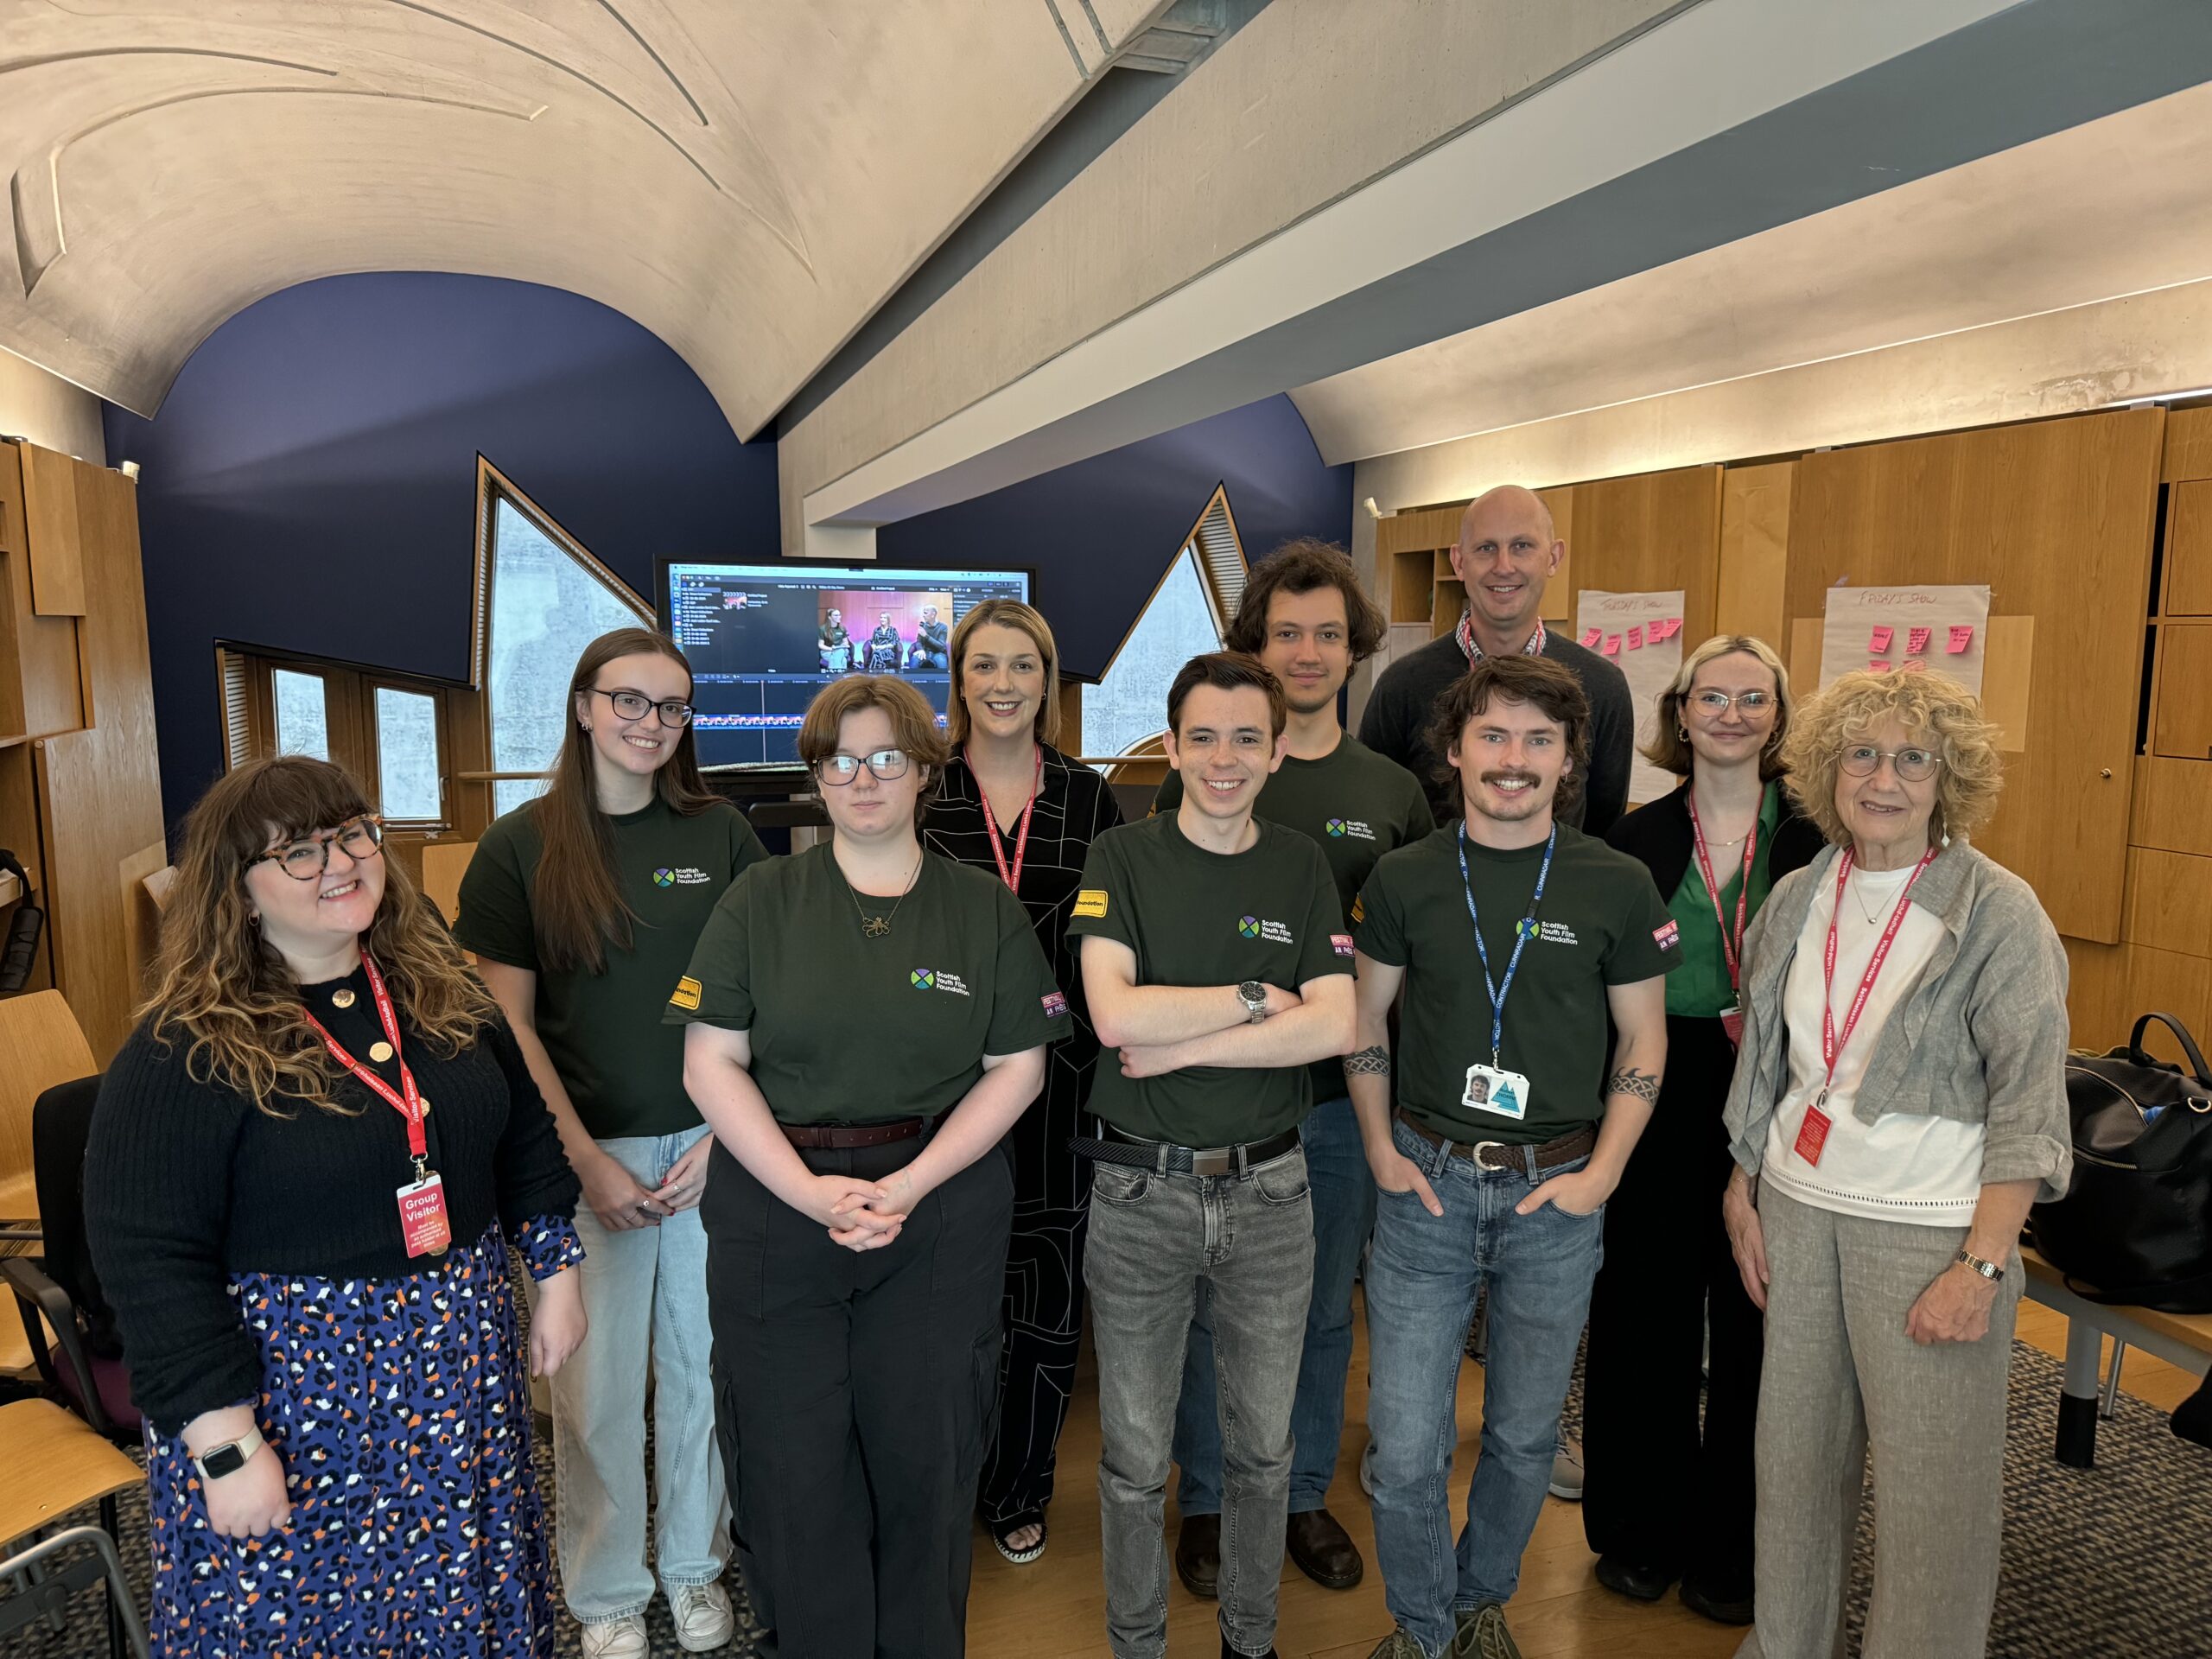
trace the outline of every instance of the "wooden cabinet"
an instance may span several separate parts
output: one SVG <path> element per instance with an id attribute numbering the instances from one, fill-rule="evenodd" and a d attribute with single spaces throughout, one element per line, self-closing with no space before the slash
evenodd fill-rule
<path id="1" fill-rule="evenodd" d="M 2157 629 L 2157 680 L 2151 747 L 2153 755 L 2203 762 L 2212 760 L 2212 623 L 2169 622 Z"/>
<path id="2" fill-rule="evenodd" d="M 2212 479 L 2179 482 L 2171 487 L 2168 506 L 2168 537 L 2165 552 L 2165 591 L 2160 613 L 2166 616 L 2212 618 Z"/>

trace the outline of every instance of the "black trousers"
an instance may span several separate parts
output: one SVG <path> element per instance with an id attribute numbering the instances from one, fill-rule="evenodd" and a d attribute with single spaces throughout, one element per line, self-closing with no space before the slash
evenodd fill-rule
<path id="1" fill-rule="evenodd" d="M 832 1243 L 823 1227 L 780 1202 L 717 1145 L 702 1209 L 707 1233 L 717 1427 L 742 1566 L 757 1608 L 783 1659 L 953 1659 L 963 1652 L 976 1482 L 992 1430 L 1001 1342 L 999 1315 L 1012 1201 L 1007 1160 L 990 1154 L 921 1200 L 893 1244 L 858 1254 Z M 912 1161 L 918 1141 L 876 1148 L 803 1154 L 811 1169 L 877 1179 Z"/>
<path id="2" fill-rule="evenodd" d="M 1006 1264 L 1002 1316 L 1005 1334 L 999 1427 L 982 1475 L 978 1509 L 987 1522 L 996 1523 L 1046 1508 L 1053 1493 L 1057 1446 L 1074 1389 L 1084 1307 L 1083 1259 L 1090 1218 L 1090 1165 L 1069 1150 L 1070 1141 L 1090 1134 L 1082 1106 L 1090 1087 L 1090 1067 L 1071 1065 L 1057 1051 L 1048 1055 L 1046 1083 L 1041 1097 L 1017 1120 L 1006 1141 L 1014 1172 L 1013 1227 Z"/>
<path id="3" fill-rule="evenodd" d="M 1668 1068 L 1655 1113 L 1605 1210 L 1604 1261 L 1592 1290 L 1586 1363 L 1584 1429 L 1586 1536 L 1592 1551 L 1678 1573 L 1716 1596 L 1749 1596 L 1752 1586 L 1754 1489 L 1753 1437 L 1763 1344 L 1762 1317 L 1744 1292 L 1720 1217 L 1720 1202 L 1732 1166 L 1720 1116 L 1736 1057 L 1719 1020 L 1668 1018 Z M 1700 1421 L 1700 1354 L 1710 1324 L 1710 1375 Z"/>

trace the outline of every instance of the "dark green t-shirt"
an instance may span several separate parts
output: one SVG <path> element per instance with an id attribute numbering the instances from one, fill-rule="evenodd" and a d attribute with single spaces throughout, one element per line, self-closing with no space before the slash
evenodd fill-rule
<path id="1" fill-rule="evenodd" d="M 1255 844 L 1239 854 L 1215 854 L 1194 846 L 1182 835 L 1173 812 L 1107 830 L 1091 847 L 1070 925 L 1071 936 L 1095 935 L 1120 941 L 1135 952 L 1139 986 L 1214 987 L 1257 981 L 1290 990 L 1320 976 L 1352 972 L 1351 944 L 1325 861 L 1311 839 L 1275 824 L 1258 822 Z M 1299 1122 L 1313 1103 L 1306 1065 L 1271 1069 L 1192 1067 L 1143 1080 L 1125 1077 L 1110 1054 L 1101 1059 L 1089 1108 L 1126 1134 L 1188 1147 L 1211 1147 L 1262 1140 Z"/>
<path id="2" fill-rule="evenodd" d="M 1601 1088 L 1611 1060 L 1607 987 L 1660 977 L 1680 960 L 1677 931 L 1645 864 L 1576 830 L 1562 825 L 1533 937 L 1506 995 L 1500 1066 L 1530 1080 L 1527 1116 L 1518 1120 L 1465 1106 L 1468 1067 L 1490 1064 L 1492 1011 L 1460 873 L 1457 821 L 1379 861 L 1353 912 L 1359 950 L 1375 961 L 1407 969 L 1397 1071 L 1397 1102 L 1422 1125 L 1457 1140 L 1540 1144 L 1600 1119 L 1605 1108 Z M 1494 979 L 1503 984 L 1520 923 L 1528 914 L 1545 847 L 1497 850 L 1469 842 L 1466 863 Z"/>
<path id="3" fill-rule="evenodd" d="M 461 885 L 455 936 L 463 947 L 488 960 L 537 973 L 535 1027 L 586 1129 L 596 1139 L 671 1135 L 696 1128 L 702 1122 L 683 1084 L 683 1039 L 660 1023 L 669 985 L 680 975 L 715 903 L 744 869 L 769 857 L 742 813 L 723 803 L 687 817 L 657 798 L 646 809 L 608 818 L 621 891 L 635 918 L 630 950 L 608 950 L 605 973 L 544 971 L 539 962 L 531 898 L 543 847 L 531 802 L 495 821 L 480 840 Z"/>
<path id="4" fill-rule="evenodd" d="M 867 938 L 853 892 L 824 842 L 800 855 L 761 865 L 729 890 L 702 931 L 687 972 L 664 988 L 671 1026 L 696 1021 L 751 1033 L 751 1077 L 781 1122 L 857 1124 L 942 1114 L 956 1107 L 982 1075 L 983 1056 L 1016 1054 L 1066 1037 L 1071 1020 L 1021 903 L 996 877 L 927 853 L 912 888 L 899 901 L 863 899 L 870 915 L 892 917 L 887 936 Z"/>
<path id="5" fill-rule="evenodd" d="M 1411 772 L 1345 734 L 1332 753 L 1315 760 L 1287 756 L 1265 784 L 1255 806 L 1255 817 L 1306 834 L 1320 847 L 1336 886 L 1344 915 L 1347 917 L 1369 875 L 1382 855 L 1432 832 L 1434 823 L 1425 791 Z M 1315 1103 L 1342 1098 L 1347 1091 L 1339 1058 L 1317 1062 L 1308 1070 Z M 1172 815 L 1185 796 L 1180 773 L 1169 771 L 1152 805 L 1154 815 Z"/>

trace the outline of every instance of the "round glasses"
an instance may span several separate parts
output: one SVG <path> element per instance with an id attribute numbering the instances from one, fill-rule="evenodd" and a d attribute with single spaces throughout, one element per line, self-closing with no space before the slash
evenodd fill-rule
<path id="1" fill-rule="evenodd" d="M 1756 716 L 1776 706 L 1777 700 L 1775 694 L 1762 690 L 1753 690 L 1732 696 L 1717 690 L 1709 690 L 1692 696 L 1688 701 L 1704 715 L 1715 720 L 1724 717 L 1732 706 L 1740 709 L 1746 716 Z"/>
<path id="2" fill-rule="evenodd" d="M 661 725 L 672 728 L 680 728 L 689 724 L 694 717 L 694 707 L 689 701 L 675 698 L 656 701 L 632 690 L 606 690 L 592 688 L 589 695 L 607 696 L 618 717 L 632 721 L 643 720 L 648 712 L 658 708 Z"/>
<path id="3" fill-rule="evenodd" d="M 247 861 L 247 868 L 263 861 L 276 861 L 285 874 L 301 882 L 318 880 L 327 870 L 330 848 L 334 844 L 358 863 L 378 854 L 384 837 L 383 827 L 375 818 L 364 817 L 342 825 L 327 836 L 304 837 Z"/>
<path id="4" fill-rule="evenodd" d="M 889 747 L 860 758 L 840 752 L 828 756 L 815 763 L 814 770 L 818 779 L 827 786 L 843 786 L 853 783 L 863 765 L 878 781 L 893 781 L 905 775 L 911 761 L 905 751 Z"/>
<path id="5" fill-rule="evenodd" d="M 1850 776 L 1865 778 L 1876 773 L 1884 758 L 1891 760 L 1897 778 L 1907 783 L 1923 783 L 1933 776 L 1942 763 L 1939 756 L 1929 749 L 1909 747 L 1897 751 L 1883 751 L 1872 745 L 1853 745 L 1842 749 L 1840 763 L 1842 771 Z"/>

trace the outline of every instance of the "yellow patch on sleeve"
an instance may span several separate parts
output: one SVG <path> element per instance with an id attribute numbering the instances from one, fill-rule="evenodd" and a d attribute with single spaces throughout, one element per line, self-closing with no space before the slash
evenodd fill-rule
<path id="1" fill-rule="evenodd" d="M 1351 919 L 1357 924 L 1364 922 L 1363 895 L 1356 895 L 1351 912 Z"/>
<path id="2" fill-rule="evenodd" d="M 695 1011 L 699 1007 L 702 989 L 702 982 L 688 975 L 680 978 L 677 985 L 669 1000 L 671 1006 L 689 1011 Z"/>
<path id="3" fill-rule="evenodd" d="M 1109 900 L 1107 891 L 1101 889 L 1082 889 L 1077 892 L 1072 914 L 1077 918 L 1102 918 L 1107 915 Z"/>

